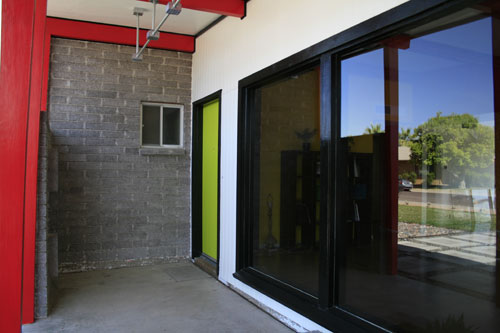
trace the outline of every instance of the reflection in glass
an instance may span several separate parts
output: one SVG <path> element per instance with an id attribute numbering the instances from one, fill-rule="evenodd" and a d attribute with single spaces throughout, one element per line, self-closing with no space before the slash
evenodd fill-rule
<path id="1" fill-rule="evenodd" d="M 259 138 L 255 154 L 254 198 L 253 203 L 256 214 L 253 226 L 254 234 L 254 242 L 253 267 L 264 273 L 317 297 L 318 290 L 319 230 L 319 165 L 320 161 L 319 146 L 319 68 L 314 68 L 260 88 L 255 90 L 256 117 L 260 119 L 260 125 L 254 134 Z"/>
<path id="2" fill-rule="evenodd" d="M 143 105 L 142 114 L 142 145 L 160 145 L 160 120 L 161 106 Z"/>
<path id="3" fill-rule="evenodd" d="M 342 66 L 341 84 L 342 88 L 341 109 L 350 111 L 342 113 L 341 122 L 341 136 L 343 137 L 374 133 L 382 133 L 385 128 L 384 118 L 385 120 L 384 87 L 383 83 L 384 67 L 379 65 L 383 63 L 383 52 L 381 48 L 343 61 Z M 362 97 L 359 96 L 362 91 Z"/>
<path id="4" fill-rule="evenodd" d="M 491 18 L 485 18 L 448 29 L 394 43 L 384 43 L 379 49 L 342 61 L 341 127 L 339 177 L 344 207 L 341 216 L 341 247 L 345 249 L 340 278 L 340 306 L 382 326 L 399 331 L 474 332 L 500 331 L 500 314 L 495 303 L 496 270 L 496 217 L 495 204 L 492 39 Z M 381 117 L 378 111 L 382 104 L 386 114 Z M 367 91 L 368 86 L 377 88 Z"/>
<path id="5" fill-rule="evenodd" d="M 179 108 L 175 108 L 163 107 L 163 145 L 180 145 L 180 130 L 181 126 L 180 121 L 180 116 L 181 112 Z"/>

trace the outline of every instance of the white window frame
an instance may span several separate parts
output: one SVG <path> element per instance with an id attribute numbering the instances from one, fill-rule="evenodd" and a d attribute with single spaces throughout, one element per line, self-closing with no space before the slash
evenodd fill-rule
<path id="1" fill-rule="evenodd" d="M 154 148 L 183 148 L 184 134 L 184 105 L 163 103 L 159 103 L 144 102 L 141 103 L 140 122 L 140 133 L 141 147 Z M 159 145 L 147 144 L 145 145 L 142 143 L 144 126 L 143 121 L 143 106 L 160 106 L 160 132 Z M 163 145 L 163 112 L 164 108 L 174 108 L 178 109 L 180 113 L 179 122 L 179 145 Z"/>

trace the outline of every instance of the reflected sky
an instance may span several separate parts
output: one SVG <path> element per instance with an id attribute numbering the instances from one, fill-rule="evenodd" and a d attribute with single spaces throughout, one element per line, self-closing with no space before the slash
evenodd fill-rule
<path id="1" fill-rule="evenodd" d="M 399 51 L 400 128 L 415 128 L 440 112 L 445 116 L 453 113 L 460 114 L 467 113 L 475 115 L 482 124 L 493 126 L 493 94 L 492 45 L 491 18 L 486 18 L 463 25 L 411 40 L 410 49 Z M 380 49 L 342 61 L 341 84 L 342 88 L 341 101 L 341 136 L 362 135 L 370 124 L 381 124 L 384 129 L 384 93 L 383 50 Z"/>

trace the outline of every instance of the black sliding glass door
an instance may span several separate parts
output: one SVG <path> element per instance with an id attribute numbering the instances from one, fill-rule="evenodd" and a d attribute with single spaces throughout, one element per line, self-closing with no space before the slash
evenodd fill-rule
<path id="1" fill-rule="evenodd" d="M 355 28 L 240 81 L 240 102 L 238 176 L 238 231 L 237 278 L 331 330 L 342 332 L 380 331 L 423 332 L 492 332 L 500 330 L 500 278 L 496 186 L 500 168 L 495 163 L 499 147 L 500 91 L 500 27 L 498 2 L 442 1 L 444 8 L 420 12 L 418 19 L 408 13 L 406 26 L 400 20 L 374 33 L 372 24 L 366 24 L 366 34 L 354 38 L 361 28 Z M 417 6 L 411 0 L 407 7 Z"/>

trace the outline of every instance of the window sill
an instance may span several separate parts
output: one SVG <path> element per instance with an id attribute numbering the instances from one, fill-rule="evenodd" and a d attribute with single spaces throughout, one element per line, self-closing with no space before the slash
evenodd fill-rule
<path id="1" fill-rule="evenodd" d="M 185 155 L 187 151 L 183 148 L 170 148 L 150 147 L 143 147 L 139 149 L 139 154 L 142 155 Z"/>

